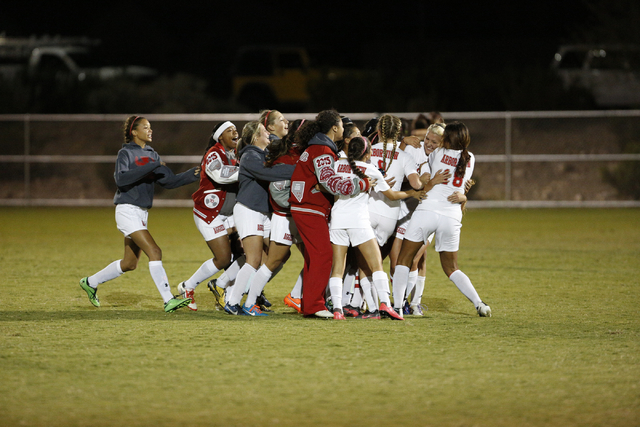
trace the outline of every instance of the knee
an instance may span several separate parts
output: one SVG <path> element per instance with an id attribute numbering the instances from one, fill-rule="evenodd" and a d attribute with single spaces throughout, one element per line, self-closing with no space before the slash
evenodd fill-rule
<path id="1" fill-rule="evenodd" d="M 223 251 L 220 253 L 218 253 L 214 255 L 214 263 L 219 270 L 225 269 L 226 268 L 230 265 L 231 261 L 231 252 L 229 251 Z"/>
<path id="2" fill-rule="evenodd" d="M 138 260 L 136 259 L 134 260 L 122 260 L 120 264 L 120 267 L 123 273 L 126 272 L 135 270 L 137 268 Z"/>
<path id="3" fill-rule="evenodd" d="M 150 261 L 161 261 L 162 259 L 162 250 L 158 246 L 154 246 L 156 247 L 150 249 L 148 255 Z"/>

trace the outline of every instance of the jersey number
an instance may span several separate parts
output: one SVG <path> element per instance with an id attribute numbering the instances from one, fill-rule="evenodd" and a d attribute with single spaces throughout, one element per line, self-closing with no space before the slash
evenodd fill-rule
<path id="1" fill-rule="evenodd" d="M 462 178 L 455 176 L 454 177 L 452 184 L 455 187 L 461 187 L 463 183 L 463 178 Z"/>

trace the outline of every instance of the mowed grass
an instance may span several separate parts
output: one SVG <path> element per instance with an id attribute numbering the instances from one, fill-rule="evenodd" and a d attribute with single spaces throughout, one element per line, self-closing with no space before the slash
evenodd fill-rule
<path id="1" fill-rule="evenodd" d="M 215 309 L 213 297 L 203 284 L 197 289 L 198 312 L 163 313 L 161 299 L 149 275 L 144 255 L 138 269 L 99 287 L 100 308 L 93 308 L 77 282 L 122 256 L 123 236 L 116 230 L 113 209 L 52 208 L 48 209 L 0 208 L 0 226 L 0 426 L 162 426 L 166 425 L 257 426 L 639 426 L 640 420 L 640 210 L 470 210 L 464 218 L 459 262 L 495 315 L 480 319 L 472 306 L 442 272 L 432 246 L 429 250 L 424 302 L 429 308 L 424 317 L 407 317 L 405 321 L 328 321 L 304 319 L 282 303 L 302 266 L 298 252 L 265 290 L 276 311 L 266 318 L 231 317 Z M 173 287 L 190 276 L 210 254 L 194 225 L 190 209 L 151 209 L 150 230 L 163 251 L 164 264 Z"/>

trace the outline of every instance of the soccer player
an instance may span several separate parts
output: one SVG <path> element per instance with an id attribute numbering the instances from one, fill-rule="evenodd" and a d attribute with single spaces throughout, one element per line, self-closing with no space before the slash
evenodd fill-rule
<path id="1" fill-rule="evenodd" d="M 124 234 L 124 259 L 114 261 L 102 270 L 89 277 L 85 277 L 80 280 L 80 286 L 87 294 L 91 303 L 98 308 L 100 305 L 97 292 L 98 285 L 117 278 L 125 272 L 134 270 L 137 266 L 141 253 L 143 252 L 149 257 L 149 271 L 155 284 L 163 299 L 165 312 L 172 312 L 187 305 L 191 300 L 187 298 L 177 298 L 172 295 L 168 279 L 162 263 L 162 251 L 148 231 L 148 210 L 152 207 L 155 182 L 166 188 L 176 188 L 196 181 L 200 174 L 200 167 L 195 167 L 177 175 L 170 170 L 149 144 L 152 140 L 152 129 L 148 120 L 140 116 L 131 116 L 124 122 L 124 143 L 122 149 L 118 152 L 114 176 L 117 188 L 114 200 L 116 207 L 116 222 L 118 229 Z"/>

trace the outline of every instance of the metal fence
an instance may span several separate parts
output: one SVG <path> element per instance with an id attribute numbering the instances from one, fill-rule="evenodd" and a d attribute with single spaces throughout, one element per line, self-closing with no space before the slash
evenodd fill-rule
<path id="1" fill-rule="evenodd" d="M 447 122 L 462 121 L 469 127 L 472 139 L 470 150 L 476 155 L 475 186 L 470 194 L 469 208 L 496 207 L 640 207 L 640 202 L 626 195 L 622 184 L 615 185 L 605 177 L 640 160 L 640 110 L 605 111 L 505 112 L 442 112 Z M 110 206 L 114 192 L 113 165 L 123 137 L 120 129 L 126 117 L 122 115 L 0 115 L 0 206 Z M 232 120 L 240 130 L 245 123 L 257 119 L 257 114 L 147 114 L 154 130 L 154 148 L 174 171 L 178 172 L 199 163 L 212 128 L 216 122 Z M 191 206 L 190 193 L 196 189 L 190 186 L 168 192 L 158 188 L 155 206 Z M 373 117 L 375 113 L 346 114 L 360 126 Z M 289 120 L 300 118 L 313 119 L 315 114 L 285 114 Z M 419 113 L 393 113 L 410 123 Z"/>

